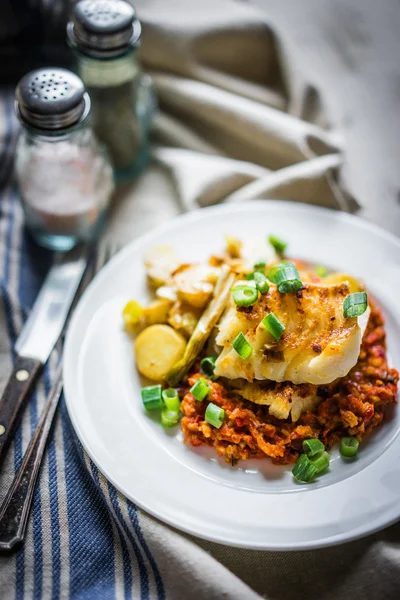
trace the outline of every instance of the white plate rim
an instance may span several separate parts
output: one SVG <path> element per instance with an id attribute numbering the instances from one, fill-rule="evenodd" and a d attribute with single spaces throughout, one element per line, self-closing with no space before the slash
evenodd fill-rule
<path id="1" fill-rule="evenodd" d="M 122 487 L 110 472 L 101 465 L 86 438 L 82 427 L 75 413 L 72 398 L 69 391 L 72 373 L 71 348 L 74 328 L 91 290 L 92 283 L 85 292 L 74 313 L 66 337 L 64 356 L 64 386 L 66 403 L 69 415 L 74 428 L 84 448 L 97 467 L 114 486 L 144 510 L 173 527 L 195 536 L 215 542 L 242 548 L 270 550 L 287 550 L 291 551 L 326 547 L 350 541 L 371 534 L 384 528 L 397 521 L 400 516 L 400 507 L 381 520 L 377 519 L 373 527 L 361 526 L 352 530 L 350 535 L 341 533 L 335 536 L 315 541 L 296 542 L 295 546 L 287 543 L 249 542 L 219 535 L 204 534 L 191 527 L 167 518 L 148 506 L 141 503 Z M 203 219 L 206 215 L 210 217 L 219 214 L 261 210 L 273 211 L 275 209 L 279 210 L 283 207 L 288 210 L 300 211 L 311 216 L 316 213 L 323 213 L 331 216 L 337 220 L 347 222 L 365 231 L 370 232 L 391 242 L 400 252 L 400 240 L 393 234 L 372 223 L 353 215 L 322 207 L 281 200 L 258 200 L 249 202 L 245 204 L 231 204 L 208 207 L 178 216 L 158 226 L 134 240 L 118 253 L 101 271 L 96 277 L 96 281 L 100 282 L 107 277 L 108 270 L 137 248 L 173 228 L 178 221 L 182 224 L 189 224 Z"/>

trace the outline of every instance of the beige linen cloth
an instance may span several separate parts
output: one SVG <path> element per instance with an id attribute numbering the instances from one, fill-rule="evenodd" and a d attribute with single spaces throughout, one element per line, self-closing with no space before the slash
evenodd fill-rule
<path id="1" fill-rule="evenodd" d="M 125 240 L 177 213 L 222 202 L 242 202 L 246 200 L 271 198 L 304 202 L 350 211 L 357 209 L 357 203 L 340 187 L 341 143 L 336 134 L 325 129 L 326 121 L 317 92 L 302 80 L 261 11 L 255 7 L 234 1 L 221 0 L 198 3 L 192 0 L 140 1 L 135 3 L 143 27 L 143 44 L 140 52 L 143 64 L 154 80 L 160 103 L 160 110 L 154 124 L 154 164 L 131 191 L 125 187 L 120 192 L 121 203 L 117 203 L 114 224 Z M 126 202 L 126 196 L 134 193 L 136 201 Z"/>
<path id="2" fill-rule="evenodd" d="M 267 13 L 252 5 L 231 0 L 169 0 L 141 0 L 134 2 L 143 25 L 142 62 L 147 72 L 152 74 L 161 107 L 154 126 L 154 163 L 134 185 L 120 188 L 108 234 L 126 242 L 146 230 L 181 212 L 218 203 L 271 198 L 304 202 L 357 213 L 359 205 L 341 185 L 342 143 L 338 135 L 327 127 L 329 122 L 317 90 L 307 84 L 307 64 L 299 65 L 294 54 L 288 51 Z M 231 548 L 177 533 L 141 512 L 144 530 L 151 530 L 150 547 L 168 568 L 163 569 L 170 598 L 225 598 L 241 600 L 262 597 L 270 599 L 369 599 L 397 597 L 400 578 L 400 528 L 399 524 L 368 538 L 323 550 L 292 552 L 265 552 Z"/>

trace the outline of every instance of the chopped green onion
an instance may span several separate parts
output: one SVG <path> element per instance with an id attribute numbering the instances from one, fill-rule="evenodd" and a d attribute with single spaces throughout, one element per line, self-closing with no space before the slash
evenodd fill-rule
<path id="1" fill-rule="evenodd" d="M 271 268 L 268 273 L 267 276 L 270 281 L 276 284 L 279 284 L 284 274 L 289 273 L 287 274 L 294 275 L 298 278 L 299 274 L 296 266 L 293 262 L 289 261 L 283 261 L 276 265 Z"/>
<path id="2" fill-rule="evenodd" d="M 262 260 L 256 262 L 253 267 L 255 271 L 258 271 L 264 273 L 265 268 L 266 266 L 266 262 Z"/>
<path id="3" fill-rule="evenodd" d="M 162 391 L 162 397 L 165 407 L 170 411 L 177 411 L 179 414 L 180 408 L 180 402 L 178 394 L 176 389 L 172 388 L 167 389 Z"/>
<path id="4" fill-rule="evenodd" d="M 159 383 L 159 385 L 148 386 L 141 389 L 141 393 L 143 404 L 146 410 L 153 410 L 157 409 L 162 408 L 163 404 L 162 399 L 162 387 Z"/>
<path id="5" fill-rule="evenodd" d="M 325 451 L 319 451 L 315 456 L 309 457 L 309 458 L 311 462 L 317 469 L 317 473 L 318 475 L 325 471 L 329 466 L 330 462 L 330 458 L 329 454 Z"/>
<path id="6" fill-rule="evenodd" d="M 300 289 L 302 286 L 302 282 L 299 280 L 294 280 L 286 282 L 285 282 L 279 285 L 278 287 L 278 291 L 283 294 L 288 293 L 293 293 Z"/>
<path id="7" fill-rule="evenodd" d="M 254 280 L 254 272 L 250 272 L 252 273 L 247 273 L 246 275 L 246 279 L 250 281 L 253 280 Z"/>
<path id="8" fill-rule="evenodd" d="M 368 298 L 366 292 L 356 292 L 346 297 L 343 304 L 343 310 L 345 318 L 350 318 L 357 317 L 363 314 L 367 310 L 368 304 Z"/>
<path id="9" fill-rule="evenodd" d="M 202 359 L 200 363 L 200 368 L 201 370 L 207 377 L 212 378 L 214 377 L 214 372 L 216 360 L 216 358 L 214 357 L 209 356 Z"/>
<path id="10" fill-rule="evenodd" d="M 325 277 L 327 275 L 328 271 L 326 267 L 322 265 L 318 265 L 316 268 L 316 274 L 321 278 Z"/>
<path id="11" fill-rule="evenodd" d="M 163 427 L 168 428 L 173 426 L 177 424 L 179 420 L 180 413 L 177 411 L 168 410 L 168 408 L 164 408 L 161 412 L 161 423 Z"/>
<path id="12" fill-rule="evenodd" d="M 295 292 L 303 286 L 296 266 L 293 263 L 289 262 L 279 264 L 270 270 L 267 275 L 269 280 L 277 285 L 278 291 L 281 293 L 290 293 Z"/>
<path id="13" fill-rule="evenodd" d="M 278 254 L 283 254 L 286 249 L 288 245 L 288 244 L 277 237 L 271 234 L 268 238 L 268 242 L 271 244 Z"/>
<path id="14" fill-rule="evenodd" d="M 354 457 L 357 453 L 359 445 L 357 438 L 353 437 L 342 437 L 340 443 L 340 453 L 343 457 L 350 458 Z"/>
<path id="15" fill-rule="evenodd" d="M 250 306 L 256 302 L 258 298 L 258 291 L 253 287 L 249 285 L 240 285 L 232 289 L 232 293 L 234 301 L 238 306 Z"/>
<path id="16" fill-rule="evenodd" d="M 315 466 L 305 454 L 301 454 L 292 471 L 293 476 L 300 482 L 309 482 L 317 475 L 318 471 L 317 467 Z"/>
<path id="17" fill-rule="evenodd" d="M 225 411 L 214 403 L 210 402 L 207 407 L 205 414 L 205 420 L 210 424 L 219 429 L 222 425 L 224 421 L 225 415 Z"/>
<path id="18" fill-rule="evenodd" d="M 205 379 L 200 377 L 196 382 L 191 388 L 190 391 L 193 395 L 197 401 L 202 401 L 207 397 L 209 392 L 211 389 L 211 387 Z"/>
<path id="19" fill-rule="evenodd" d="M 253 351 L 252 346 L 248 342 L 241 331 L 237 336 L 232 342 L 232 346 L 237 353 L 238 353 L 241 358 L 245 360 L 250 357 Z"/>
<path id="20" fill-rule="evenodd" d="M 312 439 L 307 439 L 303 441 L 303 451 L 307 456 L 311 457 L 324 450 L 325 449 L 324 445 L 320 440 L 315 438 L 310 438 Z"/>
<path id="21" fill-rule="evenodd" d="M 264 274 L 256 271 L 254 274 L 254 279 L 256 283 L 256 287 L 260 293 L 264 294 L 268 292 L 269 290 L 269 285 L 266 278 Z"/>
<path id="22" fill-rule="evenodd" d="M 262 323 L 265 328 L 274 338 L 277 342 L 279 340 L 285 328 L 284 326 L 275 315 L 271 311 L 262 321 Z"/>

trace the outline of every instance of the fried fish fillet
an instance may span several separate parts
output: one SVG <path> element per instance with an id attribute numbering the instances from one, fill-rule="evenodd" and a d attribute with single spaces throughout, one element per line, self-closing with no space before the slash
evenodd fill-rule
<path id="1" fill-rule="evenodd" d="M 295 385 L 288 382 L 280 383 L 268 381 L 248 383 L 242 379 L 229 380 L 228 386 L 231 390 L 243 398 L 256 404 L 269 406 L 269 413 L 279 419 L 287 419 L 290 414 L 292 422 L 296 422 L 303 412 L 312 411 L 316 409 L 322 398 L 318 396 L 318 387 L 309 384 Z"/>
<path id="2" fill-rule="evenodd" d="M 328 285 L 307 282 L 297 293 L 281 294 L 274 285 L 251 307 L 237 307 L 232 299 L 221 320 L 215 343 L 223 349 L 216 362 L 215 374 L 229 379 L 243 378 L 248 381 L 269 379 L 276 382 L 289 381 L 296 384 L 308 383 L 315 385 L 327 384 L 346 375 L 358 360 L 362 338 L 368 321 L 370 308 L 359 318 L 345 318 L 343 314 L 343 301 L 350 293 L 349 283 L 344 282 Z M 272 311 L 285 327 L 282 337 L 276 342 L 262 324 L 262 319 Z M 241 331 L 253 348 L 252 355 L 246 360 L 242 359 L 232 347 L 232 342 Z"/>

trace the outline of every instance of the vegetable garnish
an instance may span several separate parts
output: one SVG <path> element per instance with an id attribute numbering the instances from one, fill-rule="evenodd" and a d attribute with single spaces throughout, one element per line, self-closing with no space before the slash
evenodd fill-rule
<path id="1" fill-rule="evenodd" d="M 310 438 L 312 439 L 307 439 L 303 441 L 303 451 L 307 456 L 311 457 L 322 451 L 325 449 L 324 445 L 320 440 L 315 438 Z"/>
<path id="2" fill-rule="evenodd" d="M 224 421 L 225 415 L 225 411 L 214 403 L 210 402 L 207 407 L 205 414 L 205 420 L 210 424 L 219 429 L 222 425 Z"/>
<path id="3" fill-rule="evenodd" d="M 359 445 L 357 438 L 353 437 L 342 437 L 340 443 L 340 453 L 343 457 L 348 458 L 353 458 L 357 453 Z"/>
<path id="4" fill-rule="evenodd" d="M 279 340 L 285 328 L 284 326 L 271 311 L 262 321 L 262 323 L 265 328 L 274 338 L 277 342 Z"/>
<path id="5" fill-rule="evenodd" d="M 250 306 L 256 302 L 258 298 L 258 291 L 253 287 L 249 285 L 241 285 L 233 288 L 232 290 L 232 294 L 235 304 L 239 306 Z"/>
<path id="6" fill-rule="evenodd" d="M 310 461 L 317 469 L 317 474 L 320 474 L 326 470 L 329 466 L 330 462 L 330 458 L 329 454 L 325 451 L 320 451 L 322 452 L 318 452 L 315 456 L 309 457 L 308 457 Z"/>
<path id="7" fill-rule="evenodd" d="M 299 481 L 304 482 L 309 482 L 316 476 L 324 472 L 329 467 L 330 461 L 330 456 L 324 449 L 324 445 L 318 440 L 303 440 L 303 449 L 305 446 L 308 450 L 310 446 L 305 442 L 319 442 L 322 447 L 318 452 L 311 456 L 306 454 L 301 455 L 298 460 L 292 471 L 293 476 Z"/>
<path id="8" fill-rule="evenodd" d="M 288 244 L 277 237 L 271 234 L 268 238 L 268 242 L 271 244 L 278 254 L 283 254 L 286 249 L 288 245 Z"/>
<path id="9" fill-rule="evenodd" d="M 166 408 L 161 411 L 161 423 L 163 427 L 167 428 L 172 427 L 178 423 L 179 419 L 179 412 L 169 410 Z"/>
<path id="10" fill-rule="evenodd" d="M 368 297 L 366 292 L 356 292 L 346 297 L 343 304 L 343 312 L 345 318 L 350 318 L 357 317 L 363 314 L 367 310 L 368 304 Z"/>
<path id="11" fill-rule="evenodd" d="M 175 411 L 179 413 L 180 409 L 180 402 L 177 390 L 173 388 L 169 388 L 162 391 L 162 399 L 166 408 L 170 411 Z"/>
<path id="12" fill-rule="evenodd" d="M 209 356 L 202 359 L 200 363 L 200 368 L 201 370 L 207 377 L 212 378 L 214 377 L 214 372 L 216 360 L 216 358 L 214 357 Z"/>
<path id="13" fill-rule="evenodd" d="M 293 476 L 299 481 L 304 482 L 309 482 L 316 476 L 324 472 L 329 467 L 330 461 L 330 456 L 325 450 L 324 444 L 318 438 L 303 439 L 303 448 L 304 454 L 301 455 L 292 471 Z"/>
<path id="14" fill-rule="evenodd" d="M 159 383 L 158 385 L 149 386 L 141 388 L 141 392 L 143 404 L 146 410 L 153 410 L 158 409 L 163 407 L 162 396 L 162 387 Z"/>
<path id="15" fill-rule="evenodd" d="M 210 390 L 211 390 L 211 386 L 208 383 L 204 378 L 199 378 L 196 382 L 191 388 L 190 391 L 193 395 L 196 400 L 201 402 L 207 397 Z"/>
<path id="16" fill-rule="evenodd" d="M 328 271 L 326 267 L 322 265 L 318 265 L 316 268 L 316 274 L 321 278 L 325 277 L 328 273 Z"/>
<path id="17" fill-rule="evenodd" d="M 257 262 L 253 265 L 254 271 L 258 271 L 264 273 L 265 268 L 266 266 L 266 262 L 262 260 L 261 260 Z"/>
<path id="18" fill-rule="evenodd" d="M 232 346 L 237 353 L 241 358 L 245 360 L 250 357 L 253 351 L 252 346 L 248 342 L 241 331 L 237 336 L 232 342 Z"/>
<path id="19" fill-rule="evenodd" d="M 264 294 L 268 292 L 269 290 L 269 285 L 266 278 L 264 274 L 256 271 L 254 274 L 254 279 L 256 283 L 256 287 L 260 293 Z"/>
<path id="20" fill-rule="evenodd" d="M 277 285 L 278 291 L 281 293 L 290 293 L 295 292 L 303 286 L 296 266 L 293 263 L 289 262 L 281 263 L 269 270 L 268 275 L 267 274 L 269 280 Z"/>
<path id="21" fill-rule="evenodd" d="M 302 454 L 297 461 L 292 471 L 293 476 L 299 481 L 307 483 L 313 479 L 317 475 L 318 471 L 317 466 L 311 462 L 307 455 Z"/>

